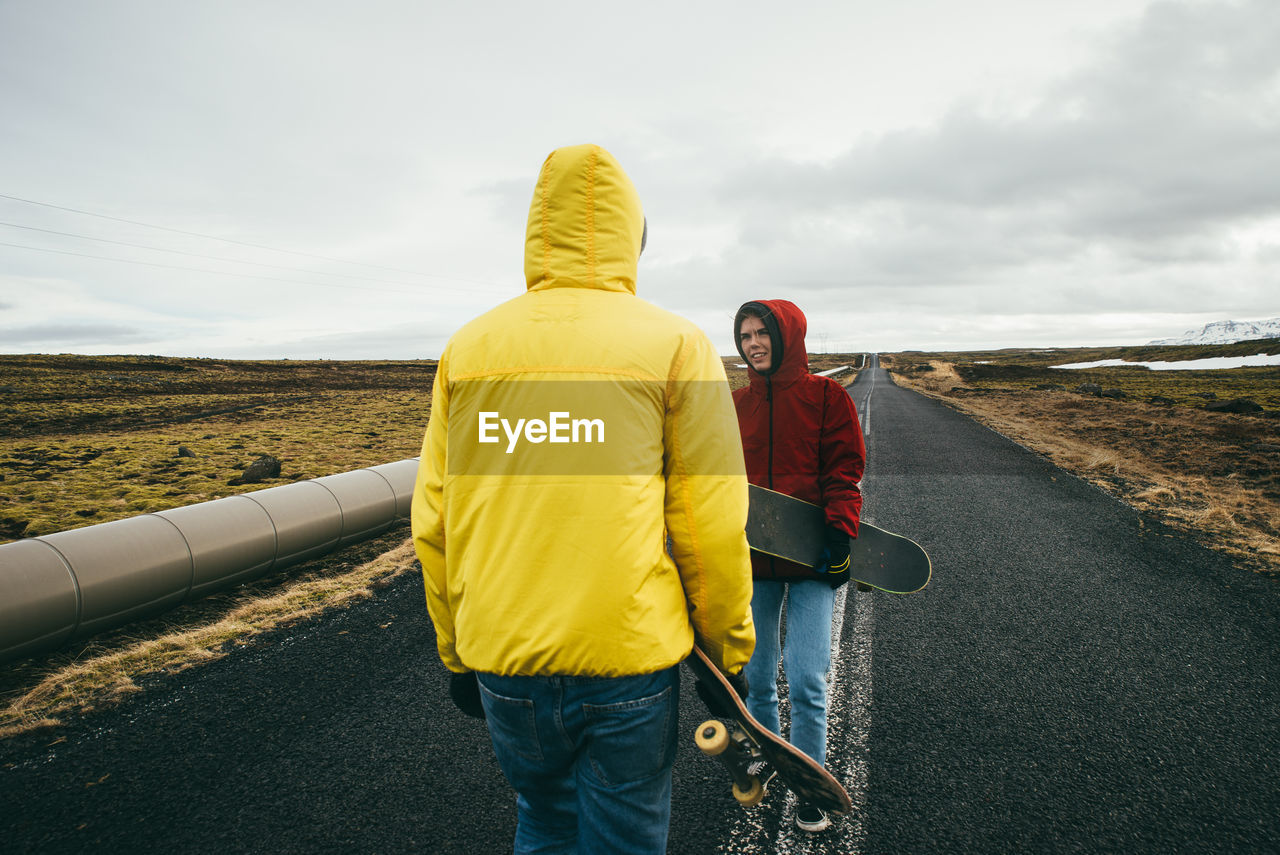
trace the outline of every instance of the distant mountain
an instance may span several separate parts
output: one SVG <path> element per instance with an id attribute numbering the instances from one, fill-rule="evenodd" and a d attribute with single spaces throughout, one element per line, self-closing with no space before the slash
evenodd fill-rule
<path id="1" fill-rule="evenodd" d="M 1150 345 L 1180 345 L 1227 344 L 1243 341 L 1271 338 L 1280 338 L 1280 317 L 1266 320 L 1251 322 L 1221 321 L 1208 324 L 1199 330 L 1188 330 L 1182 337 L 1156 340 L 1149 342 Z"/>

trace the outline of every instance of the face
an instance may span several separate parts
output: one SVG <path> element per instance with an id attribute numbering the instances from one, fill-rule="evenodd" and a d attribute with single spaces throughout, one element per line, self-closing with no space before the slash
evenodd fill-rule
<path id="1" fill-rule="evenodd" d="M 762 319 L 748 315 L 743 321 L 739 331 L 740 344 L 743 353 L 747 359 L 750 366 L 758 372 L 766 372 L 771 368 L 772 354 L 771 338 Z"/>

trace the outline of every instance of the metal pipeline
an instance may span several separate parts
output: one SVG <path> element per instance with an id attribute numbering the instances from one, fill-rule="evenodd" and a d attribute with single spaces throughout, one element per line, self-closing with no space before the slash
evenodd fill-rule
<path id="1" fill-rule="evenodd" d="M 375 535 L 409 513 L 418 460 L 409 459 L 0 545 L 0 661 L 31 655 L 165 610 Z"/>

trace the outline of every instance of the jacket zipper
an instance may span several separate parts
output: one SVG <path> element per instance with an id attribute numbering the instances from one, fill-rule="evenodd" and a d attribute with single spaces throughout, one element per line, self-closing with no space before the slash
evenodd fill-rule
<path id="1" fill-rule="evenodd" d="M 771 491 L 774 487 L 773 470 L 774 444 L 774 410 L 772 396 L 771 375 L 765 375 L 766 399 L 768 407 L 768 440 L 767 473 L 768 487 Z M 771 555 L 769 559 L 771 576 L 777 579 L 776 559 Z"/>
<path id="2" fill-rule="evenodd" d="M 773 406 L 771 386 L 771 377 L 765 376 L 766 392 L 766 401 L 768 405 L 768 455 L 767 472 L 768 486 L 771 491 L 774 487 L 773 480 L 773 463 L 774 427 Z"/>

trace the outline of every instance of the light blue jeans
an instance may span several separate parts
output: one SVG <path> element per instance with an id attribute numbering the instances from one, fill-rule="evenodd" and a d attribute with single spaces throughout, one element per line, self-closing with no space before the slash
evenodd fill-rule
<path id="1" fill-rule="evenodd" d="M 679 666 L 649 675 L 619 678 L 511 677 L 479 674 L 481 693 L 493 746 L 502 772 L 517 793 L 517 824 L 514 853 L 665 853 L 670 816 L 672 771 L 678 736 Z"/>
<path id="2" fill-rule="evenodd" d="M 752 611 L 757 637 L 755 650 L 745 670 L 749 685 L 748 711 L 762 724 L 780 735 L 778 683 L 778 666 L 780 655 L 780 630 L 783 602 L 787 602 L 785 644 L 781 656 L 788 687 L 791 713 L 789 742 L 823 765 L 826 751 L 828 674 L 831 661 L 831 629 L 836 591 L 822 580 L 787 582 L 758 580 L 753 583 Z"/>

